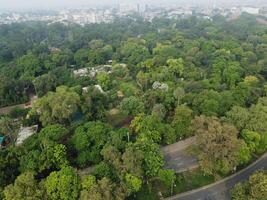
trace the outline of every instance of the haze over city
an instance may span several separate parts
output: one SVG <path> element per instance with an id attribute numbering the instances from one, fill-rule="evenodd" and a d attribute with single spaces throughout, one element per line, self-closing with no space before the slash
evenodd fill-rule
<path id="1" fill-rule="evenodd" d="M 79 8 L 85 6 L 99 6 L 123 4 L 136 3 L 154 5 L 158 5 L 179 4 L 182 6 L 211 6 L 215 4 L 218 6 L 234 6 L 241 5 L 262 6 L 267 4 L 266 0 L 167 0 L 163 1 L 163 0 L 158 1 L 152 0 L 142 0 L 144 1 L 136 0 L 103 0 L 99 1 L 95 0 L 56 0 L 23 0 L 25 1 L 17 0 L 0 0 L 0 9 L 3 10 L 7 9 L 9 10 L 18 9 L 22 10 L 27 9 L 52 9 L 71 8 L 69 7 L 75 8 Z"/>

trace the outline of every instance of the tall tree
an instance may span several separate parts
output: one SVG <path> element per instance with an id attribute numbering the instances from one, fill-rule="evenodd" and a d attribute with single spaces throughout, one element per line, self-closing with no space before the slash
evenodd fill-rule
<path id="1" fill-rule="evenodd" d="M 261 200 L 265 200 L 267 196 L 267 176 L 266 171 L 259 171 L 250 176 L 249 180 L 244 183 L 238 183 L 234 188 L 232 191 L 232 199 L 235 200 L 250 200 L 254 199 Z"/>
<path id="2" fill-rule="evenodd" d="M 66 167 L 57 172 L 53 172 L 49 175 L 45 181 L 44 185 L 47 193 L 48 198 L 52 200 L 56 200 L 60 199 L 65 200 L 73 200 L 77 199 L 79 195 L 80 181 L 76 171 L 72 168 L 70 167 Z"/>
<path id="3" fill-rule="evenodd" d="M 47 199 L 45 191 L 42 185 L 38 183 L 38 182 L 35 178 L 33 173 L 31 172 L 26 172 L 26 173 L 19 175 L 15 181 L 14 184 L 8 185 L 4 190 L 4 196 L 5 200 L 15 200 L 19 199 L 24 200 L 31 200 L 29 199 L 42 200 Z"/>
<path id="4" fill-rule="evenodd" d="M 200 116 L 201 117 L 196 117 L 193 121 L 194 130 L 196 134 L 197 138 L 197 142 L 194 148 L 194 154 L 198 157 L 201 168 L 205 174 L 214 174 L 219 173 L 226 174 L 233 170 L 239 163 L 239 153 L 241 146 L 241 140 L 238 139 L 238 131 L 234 126 L 229 124 L 221 123 L 218 118 L 214 117 L 210 117 Z"/>
<path id="5" fill-rule="evenodd" d="M 70 121 L 71 117 L 72 114 L 77 111 L 80 102 L 80 98 L 78 94 L 69 88 L 65 86 L 61 86 L 56 89 L 56 92 L 51 92 L 49 93 L 45 96 L 37 100 L 36 102 L 33 106 L 31 113 L 40 115 L 40 120 L 44 126 L 49 124 L 53 124 L 58 122 L 61 123 L 65 123 Z"/>

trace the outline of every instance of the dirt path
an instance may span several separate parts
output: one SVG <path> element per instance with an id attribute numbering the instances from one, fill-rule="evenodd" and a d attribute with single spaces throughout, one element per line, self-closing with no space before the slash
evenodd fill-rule
<path id="1" fill-rule="evenodd" d="M 185 140 L 166 146 L 161 149 L 163 153 L 165 161 L 165 168 L 175 170 L 175 172 L 179 173 L 197 168 L 198 166 L 198 162 L 196 157 L 188 154 L 186 151 L 188 147 L 192 146 L 196 141 L 196 137 L 192 137 Z"/>
<path id="2" fill-rule="evenodd" d="M 0 115 L 3 114 L 1 115 L 5 114 L 9 114 L 11 110 L 15 109 L 13 108 L 18 108 L 23 109 L 30 108 L 32 107 L 34 102 L 38 99 L 37 96 L 33 96 L 31 97 L 29 102 L 23 104 L 19 104 L 11 106 L 7 106 L 7 107 L 0 108 Z"/>

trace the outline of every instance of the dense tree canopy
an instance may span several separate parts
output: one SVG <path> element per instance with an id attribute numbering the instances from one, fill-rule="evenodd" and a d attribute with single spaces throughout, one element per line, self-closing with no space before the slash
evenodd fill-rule
<path id="1" fill-rule="evenodd" d="M 260 155 L 267 150 L 267 57 L 266 53 L 267 39 L 267 27 L 258 23 L 257 17 L 245 14 L 233 20 L 217 15 L 207 19 L 200 16 L 195 16 L 178 19 L 171 19 L 164 17 L 157 17 L 150 22 L 135 14 L 118 18 L 113 22 L 81 26 L 76 24 L 33 22 L 17 23 L 0 26 L 0 137 L 4 138 L 3 147 L 0 151 L 0 199 L 46 199 L 66 200 L 87 199 L 98 200 L 151 199 L 141 195 L 158 194 L 158 186 L 164 197 L 176 190 L 186 188 L 181 179 L 173 171 L 164 168 L 165 161 L 160 148 L 195 135 L 198 141 L 190 150 L 198 159 L 204 178 L 225 176 L 250 162 L 255 155 Z M 235 188 L 233 194 L 233 199 L 264 199 L 264 172 L 259 172 L 246 183 Z M 19 127 L 38 125 L 37 133 L 28 138 L 19 146 L 15 145 Z M 39 96 L 31 108 L 24 109 L 24 104 L 18 108 L 2 107 L 26 103 L 34 95 Z"/>

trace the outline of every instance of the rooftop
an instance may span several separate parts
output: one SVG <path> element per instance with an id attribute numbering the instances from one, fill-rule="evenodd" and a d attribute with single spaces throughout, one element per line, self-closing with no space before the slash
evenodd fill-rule
<path id="1" fill-rule="evenodd" d="M 20 145 L 29 137 L 37 132 L 38 126 L 39 125 L 34 125 L 36 126 L 28 127 L 21 127 L 19 132 L 18 135 L 16 143 L 16 145 Z"/>

